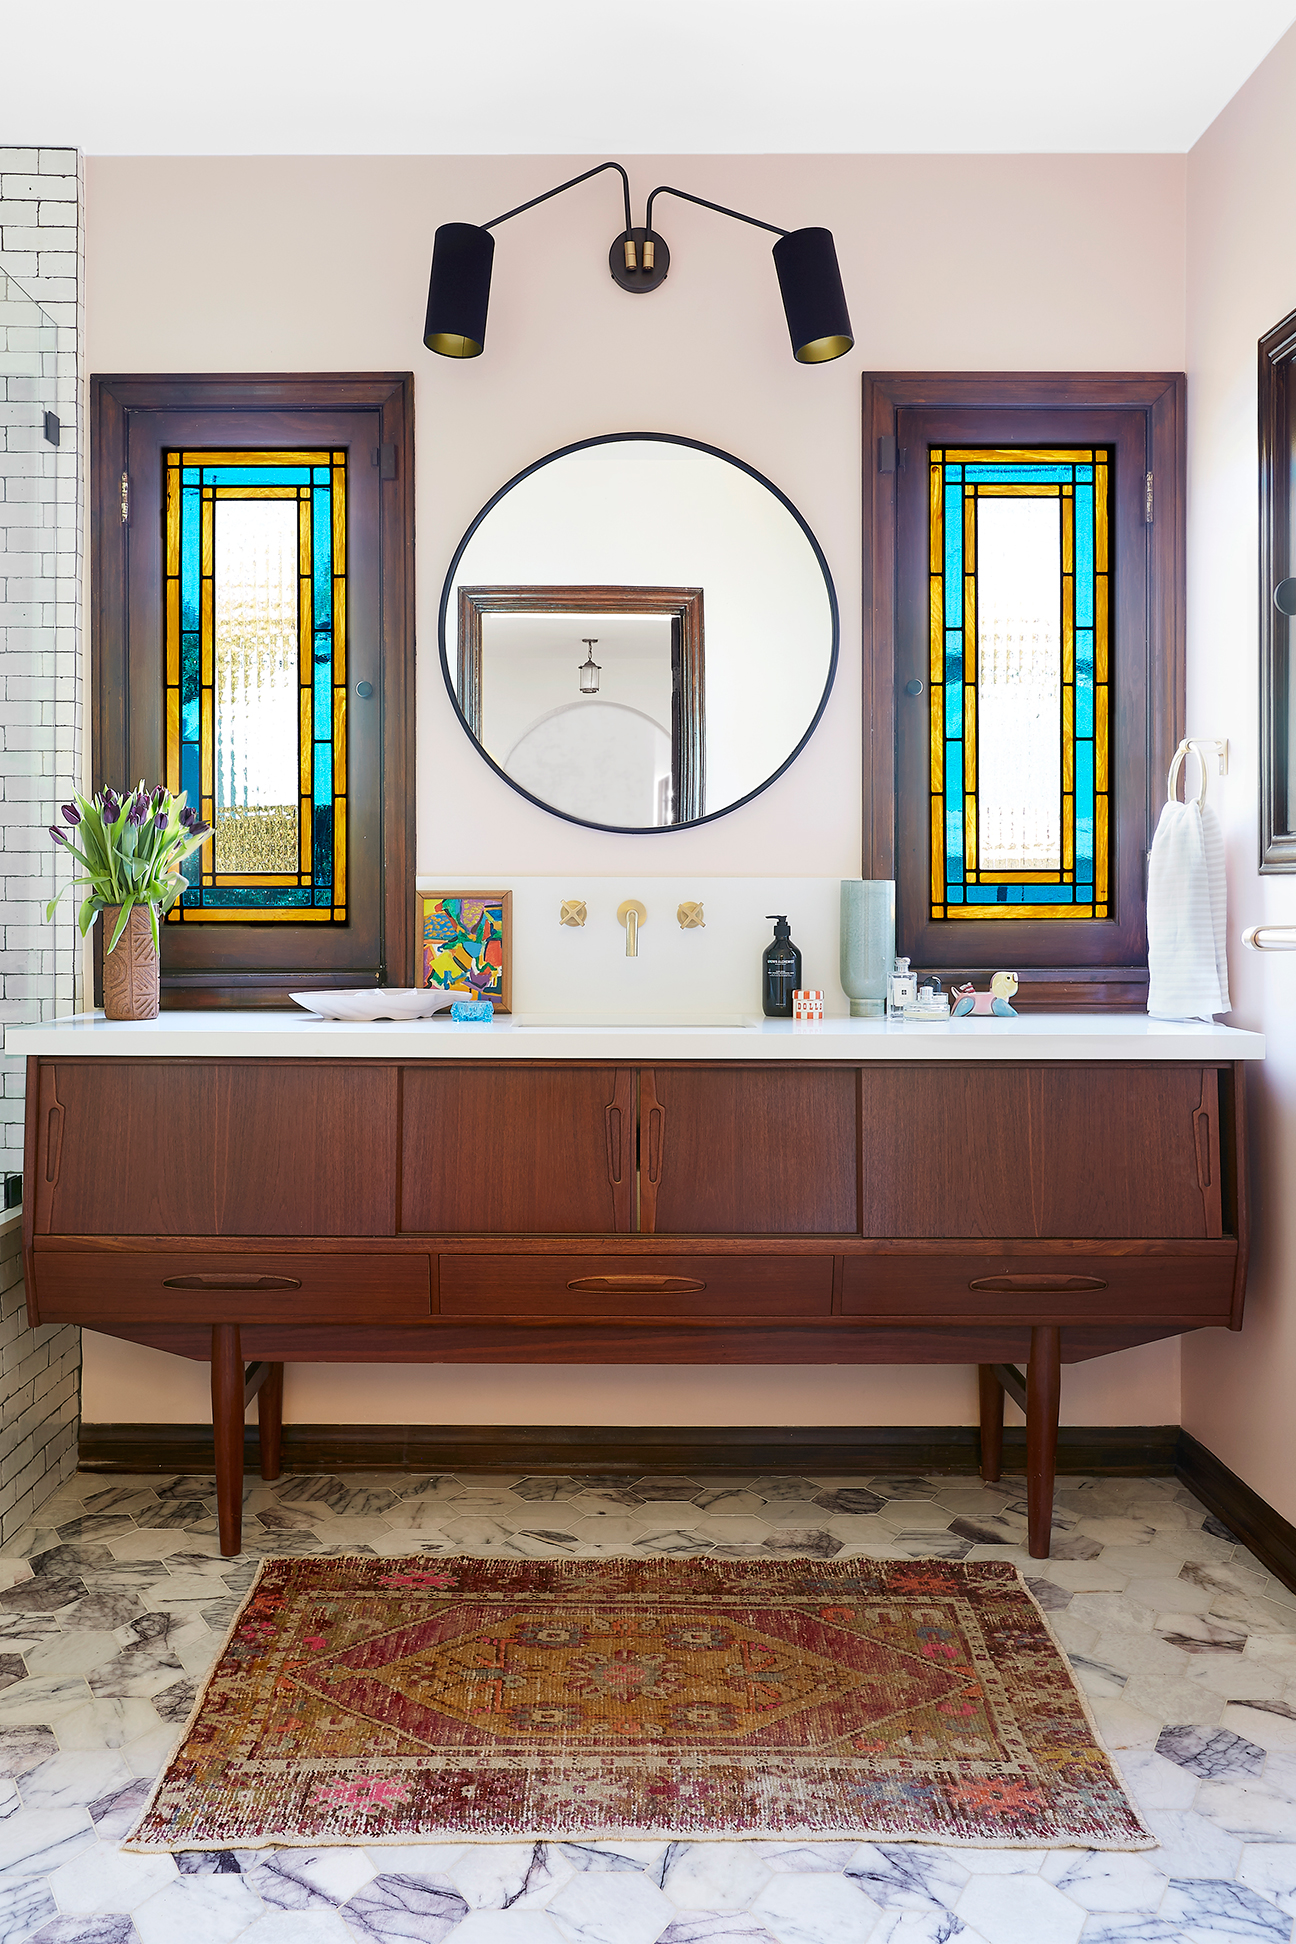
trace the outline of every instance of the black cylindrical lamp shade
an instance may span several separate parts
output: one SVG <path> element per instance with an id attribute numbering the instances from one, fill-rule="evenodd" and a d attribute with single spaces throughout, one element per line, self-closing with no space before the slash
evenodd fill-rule
<path id="1" fill-rule="evenodd" d="M 449 357 L 466 358 L 481 355 L 484 345 L 495 239 L 490 231 L 467 223 L 455 222 L 440 225 L 435 233 L 424 340 L 428 349 Z"/>
<path id="2" fill-rule="evenodd" d="M 854 341 L 832 233 L 824 227 L 806 227 L 781 236 L 772 249 L 794 355 L 798 361 L 810 363 L 830 361 L 850 351 Z"/>

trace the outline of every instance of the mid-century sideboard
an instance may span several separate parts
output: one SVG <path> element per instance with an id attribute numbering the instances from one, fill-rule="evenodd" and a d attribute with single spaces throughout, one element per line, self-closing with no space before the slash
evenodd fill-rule
<path id="1" fill-rule="evenodd" d="M 707 1364 L 972 1363 L 981 1367 L 982 1474 L 999 1476 L 1005 1388 L 1027 1409 L 1029 1552 L 1048 1555 L 1061 1365 L 1204 1326 L 1241 1327 L 1247 1256 L 1243 1072 L 1264 1047 L 1258 1035 L 1121 1017 L 962 1021 L 929 1027 L 831 1019 L 823 1027 L 530 1029 L 522 1022 L 348 1026 L 278 1014 L 165 1014 L 147 1025 L 65 1020 L 10 1035 L 28 1057 L 24 1244 L 31 1323 L 71 1323 L 211 1363 L 221 1552 L 240 1551 L 244 1399 L 258 1392 L 263 1476 L 277 1476 L 285 1360 Z"/>

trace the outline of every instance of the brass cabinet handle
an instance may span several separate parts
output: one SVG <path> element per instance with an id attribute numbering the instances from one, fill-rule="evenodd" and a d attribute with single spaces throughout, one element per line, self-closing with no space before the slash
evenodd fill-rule
<path id="1" fill-rule="evenodd" d="M 1099 1291 L 1109 1287 L 1105 1280 L 1090 1276 L 1031 1272 L 974 1278 L 967 1286 L 973 1292 L 1025 1292 L 1048 1293 Z"/>
<path id="2" fill-rule="evenodd" d="M 209 1275 L 197 1274 L 163 1279 L 163 1287 L 174 1289 L 225 1291 L 284 1289 L 298 1289 L 302 1286 L 299 1278 L 262 1274 L 233 1274 Z"/>
<path id="3" fill-rule="evenodd" d="M 571 1280 L 566 1284 L 570 1290 L 597 1292 L 608 1291 L 654 1293 L 696 1293 L 704 1291 L 707 1286 L 704 1280 L 678 1276 L 643 1274 L 610 1275 L 590 1275 Z"/>

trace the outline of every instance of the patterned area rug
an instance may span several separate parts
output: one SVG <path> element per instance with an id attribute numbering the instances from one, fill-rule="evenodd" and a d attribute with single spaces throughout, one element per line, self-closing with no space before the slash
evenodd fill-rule
<path id="1" fill-rule="evenodd" d="M 1133 1850 L 1153 1843 L 1096 1740 L 1087 1707 L 1041 1613 L 1013 1566 L 999 1563 L 658 1560 L 510 1561 L 420 1556 L 266 1560 L 173 1756 L 126 1848 L 134 1850 L 578 1838 L 801 1838 Z"/>

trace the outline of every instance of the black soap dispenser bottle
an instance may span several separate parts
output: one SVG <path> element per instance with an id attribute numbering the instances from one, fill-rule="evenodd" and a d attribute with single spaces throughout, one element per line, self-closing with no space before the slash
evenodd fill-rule
<path id="1" fill-rule="evenodd" d="M 763 954 L 762 973 L 762 998 L 764 1015 L 774 1018 L 791 1018 L 793 1014 L 793 992 L 801 987 L 802 955 L 791 939 L 788 918 L 784 915 L 766 914 L 776 920 L 774 938 Z"/>

